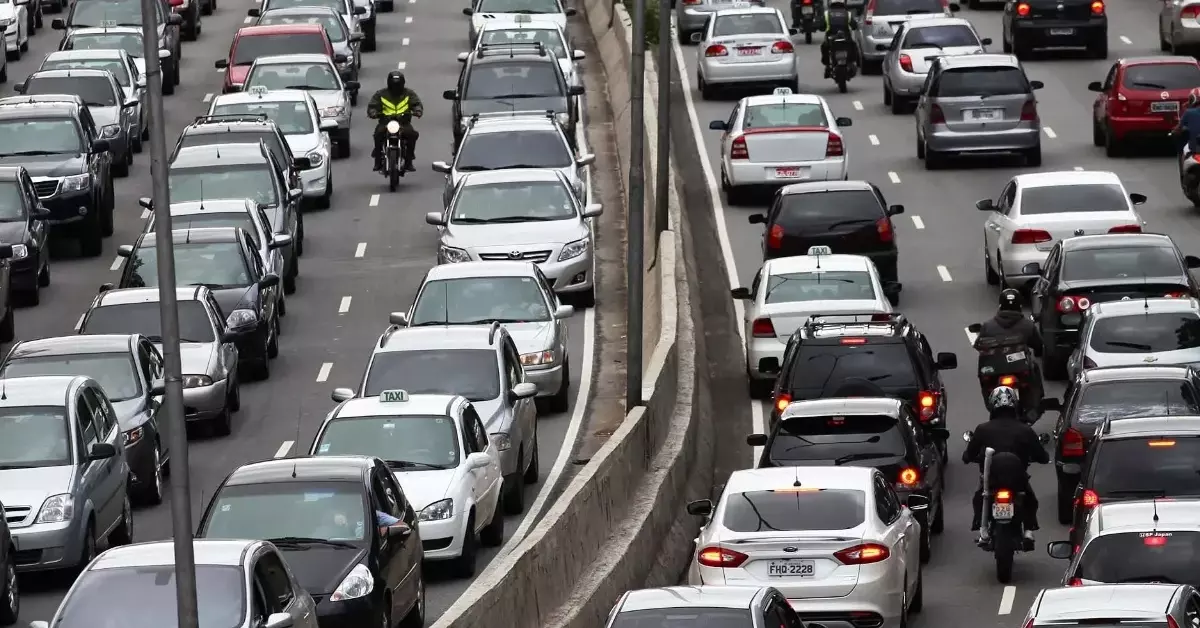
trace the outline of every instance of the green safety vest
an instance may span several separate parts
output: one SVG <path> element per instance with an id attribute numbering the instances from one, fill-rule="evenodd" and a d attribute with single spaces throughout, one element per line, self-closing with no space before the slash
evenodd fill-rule
<path id="1" fill-rule="evenodd" d="M 406 97 L 398 103 L 394 103 L 383 97 L 381 97 L 382 110 L 381 113 L 382 116 L 398 116 L 407 112 L 409 108 L 409 98 Z"/>

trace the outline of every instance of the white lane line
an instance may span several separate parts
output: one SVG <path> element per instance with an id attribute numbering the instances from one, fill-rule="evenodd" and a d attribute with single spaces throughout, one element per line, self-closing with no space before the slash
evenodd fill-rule
<path id="1" fill-rule="evenodd" d="M 861 102 L 857 100 L 856 100 L 852 102 L 854 109 L 858 111 L 862 111 L 864 108 Z"/>
<path id="2" fill-rule="evenodd" d="M 1016 591 L 1016 586 L 1005 586 L 1002 595 L 998 612 L 998 615 L 1007 615 L 1011 613 Z"/>
<path id="3" fill-rule="evenodd" d="M 345 296 L 341 298 L 338 310 L 338 314 L 344 314 L 349 311 L 352 300 L 352 296 Z"/>
<path id="4" fill-rule="evenodd" d="M 378 206 L 380 199 L 380 194 L 372 194 L 369 200 L 369 206 L 374 207 Z"/>
<path id="5" fill-rule="evenodd" d="M 214 94 L 210 93 L 206 93 L 202 100 L 202 102 L 207 103 L 211 102 L 214 96 Z"/>
<path id="6" fill-rule="evenodd" d="M 328 380 L 331 370 L 333 366 L 333 363 L 327 362 L 321 365 L 319 372 L 316 378 L 316 382 L 320 383 L 325 382 Z"/>
<path id="7" fill-rule="evenodd" d="M 110 266 L 110 271 L 116 271 L 120 269 L 124 260 L 118 255 Z"/>
<path id="8" fill-rule="evenodd" d="M 968 329 L 964 328 L 969 344 L 973 346 L 978 335 L 976 333 L 972 332 Z"/>
<path id="9" fill-rule="evenodd" d="M 410 43 L 410 39 L 406 37 L 402 39 L 402 46 L 408 46 Z"/>
<path id="10" fill-rule="evenodd" d="M 1083 171 L 1084 169 L 1084 168 L 1079 166 L 1075 166 L 1074 169 L 1076 171 Z"/>
<path id="11" fill-rule="evenodd" d="M 941 278 L 945 282 L 951 282 L 952 278 L 950 273 L 947 268 L 943 265 L 938 265 L 937 270 Z"/>
<path id="12" fill-rule="evenodd" d="M 1053 139 L 1057 137 L 1056 133 L 1054 131 L 1051 127 L 1047 126 L 1042 128 L 1049 139 L 1050 138 Z"/>
<path id="13" fill-rule="evenodd" d="M 1118 38 L 1126 45 L 1131 45 L 1132 41 L 1127 37 L 1123 35 Z"/>
<path id="14" fill-rule="evenodd" d="M 410 5 L 411 4 L 415 4 L 416 2 L 416 0 L 409 0 Z"/>
<path id="15" fill-rule="evenodd" d="M 406 16 L 404 22 L 406 24 L 411 24 L 413 21 L 413 17 L 411 16 Z"/>
<path id="16" fill-rule="evenodd" d="M 151 213 L 149 209 L 143 209 L 142 213 L 141 214 L 141 220 L 145 220 L 149 217 Z"/>
<path id="17" fill-rule="evenodd" d="M 243 23 L 245 24 L 249 24 L 253 21 L 253 17 L 248 16 L 244 19 Z"/>
<path id="18" fill-rule="evenodd" d="M 877 136 L 873 134 L 869 134 L 868 138 L 870 142 L 873 146 L 879 146 L 880 142 Z"/>
<path id="19" fill-rule="evenodd" d="M 889 178 L 893 184 L 897 184 L 901 183 L 901 179 L 897 173 L 893 171 L 889 171 L 888 174 Z"/>
<path id="20" fill-rule="evenodd" d="M 404 70 L 406 67 L 406 62 L 402 61 L 400 61 L 397 66 L 399 70 Z"/>
<path id="21" fill-rule="evenodd" d="M 359 242 L 356 247 L 354 257 L 357 258 L 364 258 L 367 246 L 367 243 L 363 242 Z"/>
<path id="22" fill-rule="evenodd" d="M 920 216 L 916 215 L 912 215 L 911 219 L 916 229 L 921 230 L 925 229 L 925 226 Z"/>
<path id="23" fill-rule="evenodd" d="M 277 459 L 287 457 L 291 451 L 291 450 L 294 445 L 294 441 L 290 440 L 285 440 L 281 445 L 273 457 Z"/>

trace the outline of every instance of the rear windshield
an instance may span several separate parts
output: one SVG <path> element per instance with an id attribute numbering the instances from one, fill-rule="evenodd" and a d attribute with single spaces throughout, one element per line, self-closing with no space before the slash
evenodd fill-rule
<path id="1" fill-rule="evenodd" d="M 746 111 L 743 122 L 743 130 L 804 126 L 827 128 L 828 124 L 824 109 L 820 104 L 810 103 L 778 103 L 773 104 L 749 106 Z"/>
<path id="2" fill-rule="evenodd" d="M 883 16 L 890 16 L 914 14 L 944 13 L 945 9 L 942 0 L 876 0 L 872 3 L 874 15 Z"/>
<path id="3" fill-rule="evenodd" d="M 911 29 L 904 39 L 901 49 L 928 48 L 941 48 L 978 46 L 980 42 L 972 29 L 968 26 L 960 24 L 952 25 L 933 26 Z"/>
<path id="4" fill-rule="evenodd" d="M 1104 441 L 1091 464 L 1093 471 L 1092 489 L 1102 497 L 1147 498 L 1170 496 L 1200 496 L 1200 475 L 1197 462 L 1200 458 L 1200 437 L 1174 436 L 1167 438 L 1129 438 Z"/>
<path id="5" fill-rule="evenodd" d="M 1129 212 L 1128 198 L 1120 187 L 1114 184 L 1085 184 L 1083 185 L 1057 185 L 1023 188 L 1019 202 L 1020 212 L 1023 215 L 1095 212 Z"/>
<path id="6" fill-rule="evenodd" d="M 1101 423 L 1106 417 L 1119 418 L 1128 418 L 1154 416 L 1200 414 L 1200 403 L 1189 383 L 1173 380 L 1141 381 L 1120 381 L 1096 383 L 1086 386 L 1074 412 L 1075 420 L 1081 423 Z"/>
<path id="7" fill-rule="evenodd" d="M 1096 321 L 1092 330 L 1090 345 L 1095 351 L 1106 353 L 1146 353 L 1200 348 L 1200 316 L 1194 313 L 1180 313 L 1137 314 L 1102 318 Z"/>
<path id="8" fill-rule="evenodd" d="M 612 624 L 612 628 L 748 628 L 754 626 L 754 619 L 748 609 L 715 608 L 685 607 L 642 610 L 622 612 L 617 615 Z"/>
<path id="9" fill-rule="evenodd" d="M 227 213 L 201 213 L 185 215 L 171 215 L 171 225 L 174 230 L 184 230 L 200 228 L 212 228 L 231 227 L 244 229 L 254 243 L 256 247 L 261 246 L 259 231 L 248 213 L 227 212 Z"/>
<path id="10" fill-rule="evenodd" d="M 866 272 L 837 271 L 771 275 L 768 279 L 765 300 L 767 304 L 778 303 L 841 300 L 871 300 L 877 298 L 870 274 Z"/>
<path id="11" fill-rule="evenodd" d="M 825 530 L 847 530 L 861 525 L 865 519 L 865 495 L 863 491 L 835 489 L 787 489 L 771 491 L 755 491 L 730 495 L 725 504 L 723 526 L 734 532 L 792 531 Z"/>
<path id="12" fill-rule="evenodd" d="M 564 93 L 564 88 L 556 71 L 557 66 L 550 63 L 518 61 L 508 63 L 490 63 L 473 67 L 467 80 L 465 98 L 472 99 L 539 98 L 561 97 Z"/>
<path id="13" fill-rule="evenodd" d="M 62 50 L 107 50 L 112 49 L 123 50 L 130 55 L 139 58 L 143 56 L 143 40 L 141 34 L 127 33 L 105 33 L 78 34 L 71 37 L 63 46 Z"/>
<path id="14" fill-rule="evenodd" d="M 796 417 L 783 420 L 773 438 L 769 454 L 771 460 L 778 462 L 828 461 L 835 465 L 851 464 L 857 462 L 904 456 L 908 449 L 896 418 L 882 415 L 853 415 L 845 416 Z"/>
<path id="15" fill-rule="evenodd" d="M 469 172 L 511 168 L 566 168 L 574 163 L 573 157 L 561 134 L 555 131 L 537 131 L 524 130 L 520 131 L 468 134 L 459 149 L 459 155 L 454 167 L 460 172 Z"/>
<path id="16" fill-rule="evenodd" d="M 800 231 L 812 229 L 818 231 L 832 229 L 860 222 L 866 223 L 876 221 L 885 216 L 885 211 L 877 195 L 871 190 L 844 190 L 836 191 L 782 195 L 782 207 L 776 221 L 787 228 L 793 228 Z"/>
<path id="17" fill-rule="evenodd" d="M 911 360 L 906 347 L 898 342 L 885 344 L 831 345 L 824 346 L 802 345 L 797 354 L 791 376 L 791 386 L 792 390 L 825 391 L 829 394 L 847 380 L 853 378 L 865 379 L 886 390 L 900 388 L 914 388 L 918 386 Z"/>
<path id="18" fill-rule="evenodd" d="M 1200 581 L 1200 576 L 1195 567 L 1200 560 L 1200 533 L 1191 531 L 1161 531 L 1108 534 L 1097 537 L 1086 545 L 1079 560 L 1079 565 L 1074 577 L 1111 584 L 1139 582 L 1163 582 L 1196 586 Z"/>
<path id="19" fill-rule="evenodd" d="M 1183 275 L 1184 271 L 1175 249 L 1165 247 L 1149 246 L 1148 247 L 1100 248 L 1073 250 L 1065 252 L 1061 274 L 1063 280 L 1070 281 L 1102 280 L 1109 279 L 1130 281 L 1143 278 L 1172 277 Z"/>
<path id="20" fill-rule="evenodd" d="M 290 24 L 317 24 L 323 27 L 332 42 L 342 42 L 348 38 L 341 17 L 334 14 L 282 14 L 275 12 L 268 12 L 261 17 L 256 24 L 261 25 Z"/>
<path id="21" fill-rule="evenodd" d="M 1122 86 L 1129 89 L 1140 90 L 1174 90 L 1191 89 L 1200 85 L 1200 67 L 1192 63 L 1156 63 L 1129 66 L 1125 69 L 1122 81 Z"/>
<path id="22" fill-rule="evenodd" d="M 66 94 L 79 96 L 87 105 L 95 107 L 110 107 L 117 106 L 117 94 L 108 78 L 99 76 L 49 77 L 34 77 L 27 81 L 24 95 Z"/>
<path id="23" fill-rule="evenodd" d="M 108 71 L 113 74 L 120 85 L 127 87 L 131 84 L 128 68 L 121 59 L 81 59 L 59 58 L 61 59 L 45 60 L 39 70 L 99 69 Z"/>
<path id="24" fill-rule="evenodd" d="M 713 37 L 761 34 L 784 34 L 783 26 L 777 16 L 773 13 L 749 13 L 745 14 L 724 15 L 717 18 L 713 28 Z"/>
<path id="25" fill-rule="evenodd" d="M 290 33 L 288 34 L 243 36 L 237 38 L 232 65 L 251 65 L 257 58 L 265 56 L 296 54 L 328 54 L 324 37 L 317 33 Z"/>
<path id="26" fill-rule="evenodd" d="M 975 67 L 946 70 L 937 81 L 936 96 L 945 98 L 1029 94 L 1030 90 L 1028 82 L 1024 74 L 1020 69 L 1009 67 Z"/>

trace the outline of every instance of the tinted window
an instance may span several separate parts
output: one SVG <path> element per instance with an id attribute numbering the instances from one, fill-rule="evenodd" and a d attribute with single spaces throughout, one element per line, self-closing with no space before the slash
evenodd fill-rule
<path id="1" fill-rule="evenodd" d="M 884 217 L 884 209 L 875 193 L 870 190 L 847 190 L 843 191 L 822 192 L 785 195 L 781 197 L 782 208 L 776 222 L 783 225 L 802 229 L 813 229 L 818 231 L 836 228 L 859 222 L 874 222 Z"/>
<path id="2" fill-rule="evenodd" d="M 945 12 L 942 0 L 874 0 L 874 15 L 890 16 L 894 15 L 940 13 Z"/>
<path id="3" fill-rule="evenodd" d="M 713 26 L 713 36 L 718 37 L 755 34 L 780 34 L 784 33 L 783 27 L 775 13 L 749 13 L 719 16 Z"/>
<path id="4" fill-rule="evenodd" d="M 1139 64 L 1126 67 L 1123 75 L 1122 86 L 1128 89 L 1139 90 L 1177 90 L 1190 89 L 1200 86 L 1200 67 L 1192 63 L 1156 63 L 1152 64 Z"/>
<path id="5" fill-rule="evenodd" d="M 481 0 L 476 7 L 477 13 L 502 13 L 535 14 L 561 13 L 562 9 L 556 0 Z"/>
<path id="6" fill-rule="evenodd" d="M 1097 320 L 1094 325 L 1091 337 L 1091 349 L 1105 353 L 1141 353 L 1189 349 L 1200 347 L 1200 317 L 1193 313 L 1158 313 L 1108 317 Z"/>
<path id="7" fill-rule="evenodd" d="M 143 57 L 143 40 L 140 34 L 126 33 L 95 33 L 93 34 L 80 34 L 72 36 L 64 47 L 63 50 L 122 50 L 136 58 Z"/>
<path id="8" fill-rule="evenodd" d="M 173 565 L 110 568 L 86 571 L 76 581 L 59 611 L 56 624 L 63 626 L 127 626 L 130 621 L 129 609 L 136 609 L 137 624 L 148 626 L 171 626 L 177 624 L 175 569 Z M 237 628 L 243 624 L 246 615 L 245 576 L 239 566 L 201 565 L 195 567 L 197 597 L 199 601 L 198 624 L 200 628 Z M 79 5 L 100 4 L 93 0 Z"/>
<path id="9" fill-rule="evenodd" d="M 860 378 L 868 380 L 885 389 L 917 387 L 917 382 L 910 357 L 905 346 L 898 343 L 883 344 L 835 345 L 824 346 L 802 345 L 797 353 L 792 371 L 791 386 L 794 390 L 824 391 L 829 394 L 849 378 Z"/>
<path id="10" fill-rule="evenodd" d="M 1179 436 L 1166 439 L 1131 438 L 1104 441 L 1091 463 L 1094 470 L 1092 488 L 1102 496 L 1119 494 L 1130 497 L 1162 495 L 1167 496 L 1200 496 L 1200 476 L 1196 469 L 1200 454 L 1200 438 Z"/>
<path id="11" fill-rule="evenodd" d="M 114 21 L 123 26 L 142 26 L 142 14 L 139 2 L 132 0 L 85 0 L 74 4 L 69 24 L 75 27 L 100 26 L 103 21 Z"/>
<path id="12" fill-rule="evenodd" d="M 291 14 L 280 14 L 273 12 L 268 12 L 259 19 L 257 25 L 292 24 L 317 24 L 323 27 L 332 42 L 341 42 L 346 40 L 347 36 L 344 24 L 338 15 L 326 14 L 299 15 Z"/>
<path id="13" fill-rule="evenodd" d="M 776 128 L 802 126 L 827 128 L 828 124 L 824 109 L 821 104 L 797 103 L 780 103 L 776 104 L 748 106 L 743 121 L 744 130 L 764 128 Z"/>
<path id="14" fill-rule="evenodd" d="M 457 467 L 459 460 L 458 434 L 454 421 L 446 416 L 408 416 L 338 418 L 329 423 L 316 444 L 316 455 L 358 455 L 376 457 L 388 463 L 391 468 L 399 470 L 407 469 L 450 468 Z"/>
<path id="15" fill-rule="evenodd" d="M 1060 185 L 1024 188 L 1021 193 L 1020 213 L 1024 215 L 1060 213 L 1105 212 L 1129 212 L 1128 198 L 1119 186 L 1111 184 L 1088 184 L 1086 185 Z"/>
<path id="16" fill-rule="evenodd" d="M 612 628 L 749 628 L 754 626 L 754 620 L 749 609 L 711 608 L 683 607 L 620 612 L 613 621 Z"/>
<path id="17" fill-rule="evenodd" d="M 1171 248 L 1151 246 L 1147 247 L 1100 248 L 1064 251 L 1062 279 L 1070 281 L 1107 279 L 1134 280 L 1145 278 L 1182 276 L 1185 272 L 1175 250 Z"/>
<path id="18" fill-rule="evenodd" d="M 1075 410 L 1075 420 L 1084 423 L 1101 423 L 1106 417 L 1119 418 L 1144 417 L 1170 415 L 1200 414 L 1200 405 L 1188 383 L 1175 380 L 1163 380 L 1153 381 L 1135 380 L 1094 383 L 1083 389 L 1081 398 Z"/>
<path id="19" fill-rule="evenodd" d="M 225 485 L 213 498 L 198 536 L 206 538 L 247 539 L 274 539 L 282 537 L 302 537 L 332 540 L 360 541 L 365 538 L 366 505 L 364 501 L 365 491 L 362 485 L 350 482 L 297 482 L 290 481 L 257 484 Z"/>
<path id="20" fill-rule="evenodd" d="M 574 162 L 573 155 L 559 133 L 546 131 L 514 131 L 512 132 L 476 133 L 468 134 L 461 146 L 455 166 L 460 171 L 464 172 L 522 167 L 537 168 L 563 168 L 571 166 Z"/>
<path id="21" fill-rule="evenodd" d="M 964 97 L 1027 94 L 1030 90 L 1026 77 L 1020 69 L 1008 67 L 976 67 L 946 70 L 938 80 L 937 97 L 955 98 Z"/>
<path id="22" fill-rule="evenodd" d="M 467 224 L 504 223 L 567 220 L 577 216 L 571 192 L 559 181 L 521 181 L 463 186 L 456 196 L 451 218 L 453 223 Z"/>
<path id="23" fill-rule="evenodd" d="M 550 321 L 550 313 L 543 294 L 533 277 L 481 277 L 475 278 L 433 281 L 425 285 L 414 308 L 412 325 L 417 326 L 428 324 L 476 324 L 497 321 L 503 323 Z"/>
<path id="24" fill-rule="evenodd" d="M 525 44 L 540 43 L 548 50 L 552 51 L 555 56 L 561 59 L 567 58 L 568 52 L 564 47 L 562 38 L 557 29 L 543 28 L 519 28 L 517 29 L 493 29 L 485 30 L 481 36 L 483 44 Z"/>
<path id="25" fill-rule="evenodd" d="M 979 41 L 972 29 L 968 26 L 962 24 L 923 27 L 909 30 L 901 47 L 905 49 L 924 48 L 940 48 L 978 46 Z"/>
<path id="26" fill-rule="evenodd" d="M 70 465 L 70 451 L 67 419 L 63 407 L 9 407 L 0 409 L 0 469 L 14 469 L 57 466 Z"/>
<path id="27" fill-rule="evenodd" d="M 276 190 L 273 184 L 274 180 L 269 165 L 264 162 L 259 164 L 241 164 L 234 166 L 224 166 L 181 168 L 172 167 L 169 174 L 170 196 L 172 202 L 201 201 L 206 197 L 204 187 L 208 189 L 207 198 L 248 198 L 263 204 L 278 204 Z"/>
<path id="28" fill-rule="evenodd" d="M 1200 562 L 1200 533 L 1188 531 L 1164 531 L 1160 532 L 1138 532 L 1109 534 L 1096 537 L 1084 548 L 1075 577 L 1107 583 L 1150 582 L 1156 581 L 1195 586 L 1200 583 L 1200 574 L 1196 573 L 1195 565 Z"/>
<path id="29" fill-rule="evenodd" d="M 88 315 L 85 328 L 81 333 L 96 334 L 142 334 L 152 341 L 161 343 L 160 309 L 157 302 L 147 302 L 104 306 L 92 309 Z M 181 337 L 185 342 L 208 343 L 215 340 L 211 319 L 199 301 L 180 299 L 178 303 L 178 313 Z"/>
<path id="30" fill-rule="evenodd" d="M 174 256 L 176 267 L 176 286 L 204 285 L 212 289 L 242 287 L 250 285 L 250 274 L 238 242 L 196 243 L 178 243 L 174 244 Z M 158 285 L 157 248 L 152 246 L 143 246 L 136 249 L 133 255 L 126 263 L 134 266 L 126 287 L 154 287 Z"/>
<path id="31" fill-rule="evenodd" d="M 113 74 L 119 83 L 124 86 L 130 86 L 130 78 L 127 66 L 120 59 L 60 59 L 45 61 L 40 70 L 62 70 L 80 68 L 106 70 Z"/>
<path id="32" fill-rule="evenodd" d="M 258 35 L 237 37 L 232 65 L 250 65 L 259 57 L 265 56 L 295 54 L 328 54 L 325 41 L 319 33 L 290 33 L 275 35 Z"/>
<path id="33" fill-rule="evenodd" d="M 24 195 L 18 182 L 15 181 L 0 182 L 0 222 L 5 222 L 24 221 L 26 217 L 24 205 Z"/>
<path id="34" fill-rule="evenodd" d="M 766 289 L 766 304 L 779 303 L 836 300 L 868 300 L 876 298 L 870 274 L 866 272 L 840 271 L 828 271 L 774 275 L 768 277 Z"/>
<path id="35" fill-rule="evenodd" d="M 265 87 L 270 90 L 287 89 L 341 90 L 341 86 L 336 74 L 328 63 L 301 63 L 293 64 L 273 63 L 268 65 L 257 66 L 247 78 L 246 89 L 253 87 Z"/>
<path id="36" fill-rule="evenodd" d="M 402 388 L 412 394 L 452 394 L 461 395 L 472 401 L 494 400 L 500 396 L 498 367 L 495 353 L 491 350 L 459 350 L 444 350 L 391 351 L 376 354 L 367 373 L 365 387 L 365 396 L 378 396 L 382 390 Z"/>
<path id="37" fill-rule="evenodd" d="M 108 107 L 117 106 L 116 94 L 108 79 L 101 77 L 35 77 L 28 80 L 25 94 L 30 95 L 55 94 L 67 94 L 76 95 L 83 99 L 85 103 L 91 106 Z"/>
<path id="38" fill-rule="evenodd" d="M 171 217 L 172 229 L 181 230 L 197 228 L 235 227 L 245 230 L 257 246 L 261 246 L 259 234 L 253 221 L 247 213 L 206 213 Z"/>
<path id="39" fill-rule="evenodd" d="M 126 353 L 99 353 L 95 354 L 41 355 L 35 354 L 29 357 L 15 359 L 8 362 L 0 373 L 0 377 L 72 376 L 77 375 L 89 376 L 99 382 L 104 391 L 111 401 L 116 402 L 132 399 L 141 394 L 141 387 L 132 356 Z"/>
<path id="40" fill-rule="evenodd" d="M 734 532 L 800 531 L 815 530 L 847 530 L 861 525 L 865 519 L 865 492 L 857 490 L 811 489 L 787 489 L 771 491 L 756 491 L 731 495 L 727 498 L 722 525 Z"/>
<path id="41" fill-rule="evenodd" d="M 907 447 L 896 418 L 878 415 L 852 415 L 846 416 L 802 417 L 783 419 L 774 437 L 769 454 L 770 459 L 783 462 L 792 461 L 833 461 L 837 464 L 852 464 L 859 462 L 869 465 L 872 460 L 906 455 Z"/>
<path id="42" fill-rule="evenodd" d="M 81 132 L 75 120 L 70 118 L 33 118 L 31 119 L 10 119 L 0 120 L 0 156 L 58 154 L 82 154 Z"/>
<path id="43" fill-rule="evenodd" d="M 255 115 L 261 114 L 265 115 L 277 125 L 284 134 L 313 134 L 314 128 L 311 111 L 305 102 L 297 101 L 285 102 L 263 102 L 224 104 L 214 107 L 210 115 L 236 115 L 240 114 Z"/>
<path id="44" fill-rule="evenodd" d="M 517 98 L 558 97 L 564 95 L 564 88 L 560 81 L 556 65 L 550 63 L 515 60 L 511 62 L 489 63 L 472 67 L 467 83 L 464 99 L 494 99 Z"/>

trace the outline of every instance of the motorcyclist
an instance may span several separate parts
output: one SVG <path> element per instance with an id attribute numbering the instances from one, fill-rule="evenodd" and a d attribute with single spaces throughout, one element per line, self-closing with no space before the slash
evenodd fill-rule
<path id="1" fill-rule="evenodd" d="M 994 453 L 990 471 L 989 486 L 1003 486 L 1026 495 L 1023 505 L 1025 538 L 1032 540 L 1034 531 L 1039 529 L 1037 518 L 1038 502 L 1029 481 L 1028 464 L 1049 464 L 1050 458 L 1032 427 L 1020 420 L 1019 395 L 1012 387 L 998 386 L 987 399 L 990 409 L 989 420 L 976 427 L 962 457 L 964 464 L 980 464 L 981 482 L 972 499 L 973 513 L 971 531 L 978 531 L 981 526 L 982 490 L 982 473 L 986 448 L 992 448 Z"/>
<path id="2" fill-rule="evenodd" d="M 818 12 L 822 11 L 821 6 L 822 0 L 790 0 L 792 28 L 800 29 L 803 21 L 802 7 L 807 6 L 812 7 L 814 12 Z"/>
<path id="3" fill-rule="evenodd" d="M 834 41 L 838 41 L 840 46 L 851 48 L 852 60 L 856 65 L 858 61 L 858 53 L 857 46 L 851 38 L 851 32 L 858 30 L 858 24 L 853 12 L 846 4 L 845 0 L 829 0 L 824 16 L 825 26 L 824 30 L 825 36 L 820 46 L 821 56 L 821 62 L 825 69 L 825 78 L 831 78 L 830 53 Z"/>
<path id="4" fill-rule="evenodd" d="M 1180 168 L 1182 173 L 1183 161 L 1182 155 L 1184 147 L 1188 147 L 1188 154 L 1194 154 L 1200 151 L 1200 87 L 1192 89 L 1188 96 L 1187 107 L 1181 114 L 1178 122 L 1172 134 L 1176 141 L 1176 149 L 1179 156 Z"/>
<path id="5" fill-rule="evenodd" d="M 388 121 L 395 120 L 401 124 L 401 137 L 405 140 L 406 150 L 402 156 L 403 162 L 402 168 L 408 172 L 414 171 L 415 147 L 419 134 L 412 126 L 411 117 L 421 118 L 423 114 L 423 103 L 415 91 L 406 87 L 406 79 L 404 73 L 398 70 L 392 70 L 387 76 L 386 87 L 374 93 L 367 104 L 367 116 L 378 121 L 374 134 L 374 148 L 372 152 L 376 171 L 384 170 L 383 147 L 386 137 L 386 126 Z"/>
<path id="6" fill-rule="evenodd" d="M 1012 337 L 1019 339 L 1036 356 L 1041 356 L 1044 350 L 1043 342 L 1037 327 L 1023 312 L 1023 300 L 1020 292 L 1009 287 L 1000 292 L 998 311 L 990 320 L 984 321 L 974 343 L 974 348 L 979 351 L 984 340 Z M 1043 397 L 1043 386 L 1040 368 L 1035 360 L 1028 360 L 1030 368 L 1030 393 L 1028 401 L 1035 403 Z M 986 399 L 991 392 L 990 386 L 981 379 L 981 393 Z M 980 367 L 984 364 L 984 355 L 980 354 Z"/>

